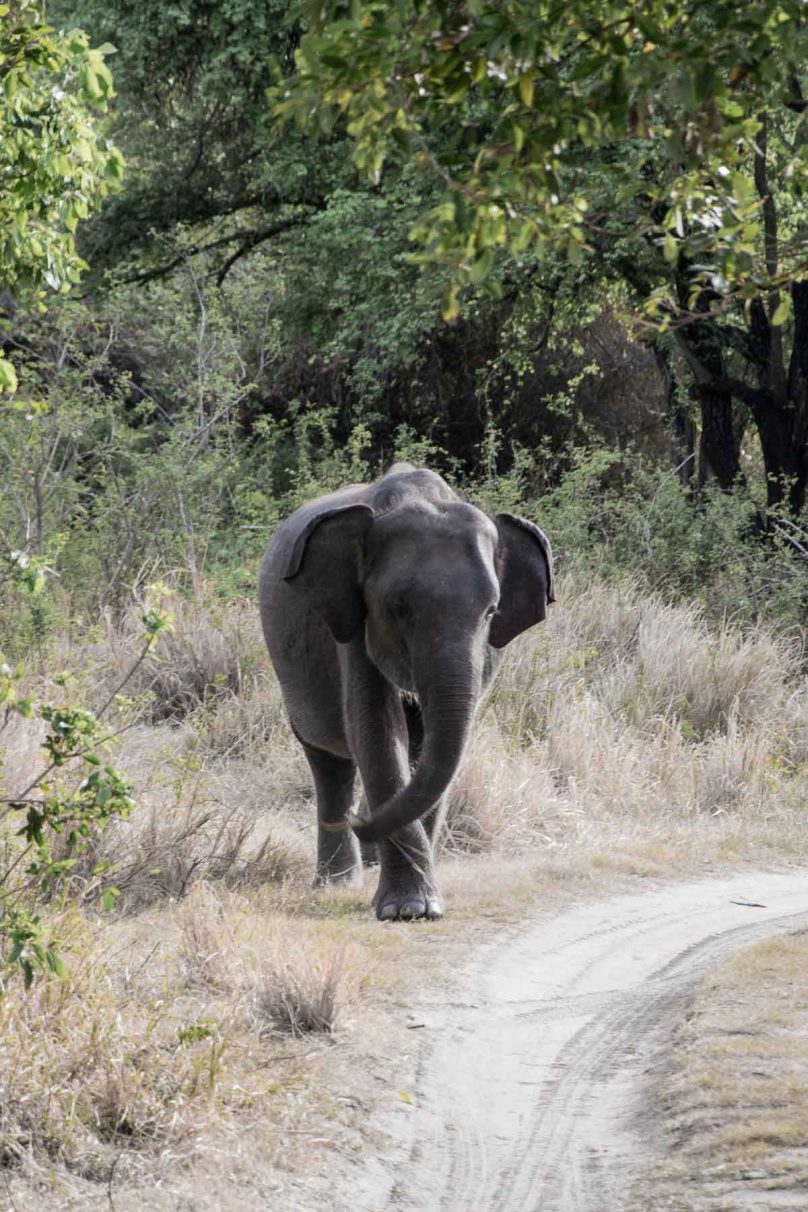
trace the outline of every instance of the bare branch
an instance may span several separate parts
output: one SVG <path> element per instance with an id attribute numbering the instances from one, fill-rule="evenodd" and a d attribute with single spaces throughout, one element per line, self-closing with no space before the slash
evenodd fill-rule
<path id="1" fill-rule="evenodd" d="M 217 275 L 217 284 L 220 285 L 234 263 L 258 245 L 288 230 L 306 223 L 314 213 L 325 208 L 323 204 L 309 208 L 304 212 L 278 221 L 267 228 L 259 229 L 242 229 L 208 242 L 190 245 L 168 261 L 119 280 L 121 285 L 134 284 L 144 284 L 167 276 L 182 264 L 194 257 L 226 246 L 235 242 L 241 242 L 241 246 L 226 262 L 224 267 Z"/>

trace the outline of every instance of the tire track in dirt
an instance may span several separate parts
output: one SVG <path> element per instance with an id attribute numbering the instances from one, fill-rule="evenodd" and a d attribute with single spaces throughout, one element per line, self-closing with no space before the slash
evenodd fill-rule
<path id="1" fill-rule="evenodd" d="M 779 873 L 761 873 L 655 890 L 649 894 L 578 906 L 552 919 L 540 920 L 497 947 L 488 948 L 473 970 L 463 1003 L 433 1003 L 416 1010 L 434 1043 L 423 1061 L 407 1125 L 412 1143 L 386 1159 L 370 1185 L 358 1192 L 356 1207 L 364 1212 L 612 1212 L 623 1205 L 632 1179 L 648 1157 L 640 1115 L 645 1073 L 672 1013 L 702 973 L 734 949 L 808 922 L 808 870 Z"/>

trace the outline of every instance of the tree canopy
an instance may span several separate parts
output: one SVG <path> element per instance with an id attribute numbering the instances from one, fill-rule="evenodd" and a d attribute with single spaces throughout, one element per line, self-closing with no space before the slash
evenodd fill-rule
<path id="1" fill-rule="evenodd" d="M 31 291 L 44 284 L 54 291 L 68 292 L 86 266 L 76 249 L 74 234 L 80 221 L 89 215 L 106 195 L 118 188 L 125 164 L 120 150 L 104 138 L 97 120 L 113 96 L 112 77 L 105 60 L 112 47 L 91 47 L 88 36 L 80 30 L 62 35 L 45 23 L 41 4 L 33 0 L 22 0 L 12 5 L 0 4 L 0 86 L 3 90 L 0 135 L 0 291 Z M 14 390 L 17 378 L 10 362 L 0 356 L 0 389 Z"/>
<path id="2" fill-rule="evenodd" d="M 545 272 L 555 253 L 574 266 L 586 264 L 590 281 L 619 281 L 651 340 L 670 330 L 693 376 L 700 410 L 703 459 L 727 489 L 738 479 L 744 417 L 750 415 L 761 439 L 770 505 L 788 497 L 794 509 L 801 508 L 808 479 L 808 402 L 804 351 L 808 303 L 801 280 L 808 271 L 808 225 L 805 208 L 808 162 L 803 87 L 808 31 L 802 4 L 767 0 L 741 6 L 722 0 L 618 0 L 571 4 L 432 0 L 303 4 L 307 29 L 295 56 L 296 70 L 275 88 L 275 113 L 283 121 L 346 132 L 357 168 L 378 182 L 412 162 L 435 183 L 438 195 L 411 229 L 418 260 L 442 267 L 446 283 L 442 314 L 453 319 L 476 287 L 501 295 L 504 279 Z"/>
<path id="3" fill-rule="evenodd" d="M 330 131 L 336 124 L 352 138 L 354 163 L 376 180 L 388 165 L 411 159 L 443 184 L 443 195 L 413 231 L 423 257 L 441 262 L 449 272 L 444 314 L 457 314 L 459 287 L 488 279 L 499 251 L 558 248 L 576 263 L 617 225 L 620 236 L 658 243 L 668 263 L 686 262 L 696 295 L 706 281 L 721 294 L 733 289 L 745 296 L 800 275 L 808 261 L 803 237 L 782 246 L 776 267 L 760 255 L 758 235 L 764 216 L 749 170 L 767 109 L 804 112 L 800 78 L 808 50 L 808 26 L 799 0 L 763 0 L 740 7 L 732 0 L 607 0 L 601 3 L 510 0 L 506 3 L 398 0 L 394 3 L 315 1 L 301 5 L 308 29 L 296 54 L 296 72 L 275 91 L 277 116 Z M 802 198 L 808 166 L 801 127 L 782 168 L 794 198 Z M 668 323 L 681 304 L 664 290 L 650 295 L 648 308 Z"/>

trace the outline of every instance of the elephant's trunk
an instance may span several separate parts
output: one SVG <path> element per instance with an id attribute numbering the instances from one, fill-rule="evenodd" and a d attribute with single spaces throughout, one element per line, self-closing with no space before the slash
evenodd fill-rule
<path id="1" fill-rule="evenodd" d="M 378 842 L 418 819 L 436 805 L 448 787 L 457 769 L 465 747 L 478 696 L 478 678 L 470 673 L 467 677 L 447 679 L 433 678 L 435 689 L 420 697 L 424 718 L 424 743 L 418 764 L 410 782 L 374 812 L 372 819 L 350 818 L 353 828 L 360 840 Z"/>

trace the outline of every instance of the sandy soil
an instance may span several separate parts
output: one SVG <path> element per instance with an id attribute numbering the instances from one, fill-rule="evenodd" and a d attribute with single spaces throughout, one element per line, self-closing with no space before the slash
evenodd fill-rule
<path id="1" fill-rule="evenodd" d="M 674 1014 L 704 971 L 738 947 L 808 922 L 808 871 L 751 873 L 581 905 L 528 926 L 507 941 L 483 949 L 462 995 L 423 1001 L 412 1009 L 411 1026 L 427 1037 L 419 1073 L 384 1126 L 394 1143 L 383 1157 L 371 1160 L 350 1194 L 355 1212 L 468 1212 L 485 1209 L 509 1212 L 606 1212 L 631 1206 L 631 1190 L 653 1161 L 654 1135 L 643 1114 L 650 1076 Z"/>

